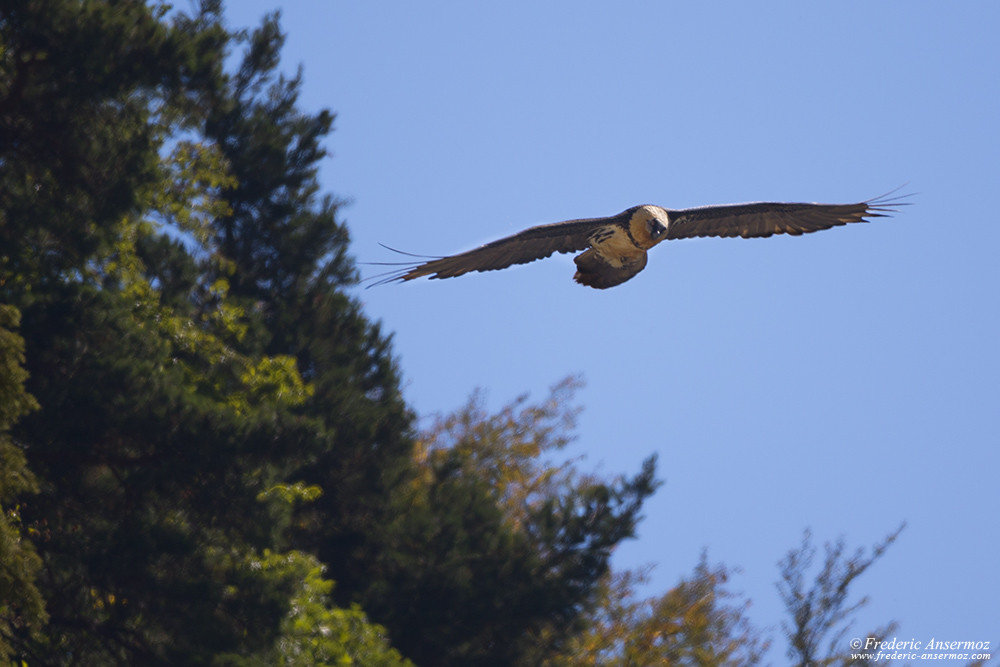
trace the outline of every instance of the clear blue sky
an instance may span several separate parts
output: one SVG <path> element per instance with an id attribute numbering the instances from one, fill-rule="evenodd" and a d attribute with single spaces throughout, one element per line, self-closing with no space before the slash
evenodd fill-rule
<path id="1" fill-rule="evenodd" d="M 620 287 L 600 292 L 574 284 L 570 255 L 505 271 L 357 290 L 367 314 L 393 333 L 409 403 L 422 415 L 455 409 L 475 387 L 485 387 L 495 407 L 526 391 L 541 399 L 550 385 L 573 373 L 587 381 L 577 398 L 583 409 L 573 453 L 607 474 L 636 472 L 641 459 L 657 451 L 664 485 L 649 504 L 638 537 L 615 554 L 618 567 L 657 563 L 651 592 L 665 590 L 693 568 L 704 548 L 710 560 L 741 568 L 731 586 L 753 599 L 752 620 L 779 639 L 778 562 L 809 527 L 818 543 L 844 536 L 850 545 L 869 547 L 905 520 L 909 526 L 879 564 L 856 583 L 871 599 L 852 636 L 895 618 L 900 639 L 991 642 L 1000 655 L 1000 585 L 997 476 L 1000 462 L 1000 223 L 995 202 L 1000 181 L 1000 4 L 921 2 L 756 3 L 578 2 L 281 3 L 256 0 L 228 4 L 232 26 L 254 25 L 263 13 L 282 4 L 286 69 L 304 66 L 303 106 L 338 113 L 321 179 L 326 189 L 354 202 L 344 211 L 359 261 L 394 261 L 378 242 L 432 256 L 458 252 L 535 224 L 611 214 L 644 202 L 676 208 L 757 200 L 853 202 L 903 186 L 917 196 L 895 218 L 794 238 L 672 241 L 653 249 L 646 271 Z"/>

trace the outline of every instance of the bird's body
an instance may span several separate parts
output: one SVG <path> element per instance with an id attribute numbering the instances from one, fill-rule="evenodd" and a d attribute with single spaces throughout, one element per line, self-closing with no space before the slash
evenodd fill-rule
<path id="1" fill-rule="evenodd" d="M 469 272 L 496 270 L 545 258 L 556 252 L 582 252 L 574 259 L 577 269 L 574 279 L 581 284 L 602 289 L 623 283 L 641 271 L 647 263 L 647 251 L 665 240 L 699 237 L 766 237 L 776 234 L 798 235 L 887 215 L 905 202 L 881 198 L 852 204 L 779 203 L 767 202 L 672 210 L 653 205 L 635 206 L 613 216 L 569 221 L 537 226 L 459 254 L 430 260 L 393 273 L 383 281 L 406 281 L 425 276 L 432 278 L 450 278 Z"/>

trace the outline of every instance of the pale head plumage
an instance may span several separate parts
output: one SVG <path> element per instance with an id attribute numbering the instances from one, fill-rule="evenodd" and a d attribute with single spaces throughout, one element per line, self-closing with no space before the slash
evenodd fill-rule
<path id="1" fill-rule="evenodd" d="M 630 220 L 629 227 L 631 235 L 640 248 L 647 250 L 651 248 L 667 238 L 667 230 L 669 226 L 669 213 L 661 207 L 653 205 L 643 205 L 635 208 Z"/>

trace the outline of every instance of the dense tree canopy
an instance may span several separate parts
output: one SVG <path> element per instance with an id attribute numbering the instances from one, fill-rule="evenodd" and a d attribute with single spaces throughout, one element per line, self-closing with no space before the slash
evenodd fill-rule
<path id="1" fill-rule="evenodd" d="M 572 439 L 575 380 L 566 380 L 538 405 L 520 397 L 493 415 L 479 396 L 419 434 L 403 397 L 390 339 L 349 294 L 356 278 L 338 198 L 321 192 L 316 173 L 335 117 L 301 110 L 297 101 L 303 73 L 290 78 L 277 73 L 283 37 L 276 14 L 248 33 L 227 30 L 219 3 L 205 0 L 189 13 L 135 0 L 0 0 L 0 659 L 35 665 L 594 664 L 748 664 L 758 660 L 765 645 L 725 588 L 728 570 L 704 564 L 660 599 L 635 599 L 636 574 L 610 571 L 614 547 L 635 535 L 644 500 L 658 487 L 653 456 L 632 476 L 603 480 L 555 458 Z M 795 613 L 791 644 L 805 657 L 830 623 Z"/>
<path id="2" fill-rule="evenodd" d="M 18 497 L 38 491 L 35 479 L 27 467 L 23 451 L 10 438 L 9 429 L 18 418 L 38 407 L 36 401 L 24 389 L 23 383 L 27 375 L 22 367 L 24 342 L 14 331 L 19 323 L 19 312 L 10 305 L 0 305 L 0 565 L 0 661 L 8 659 L 12 649 L 8 639 L 10 630 L 37 631 L 46 618 L 42 599 L 34 581 L 41 564 L 30 543 L 22 539 L 20 513 L 17 501 Z"/>

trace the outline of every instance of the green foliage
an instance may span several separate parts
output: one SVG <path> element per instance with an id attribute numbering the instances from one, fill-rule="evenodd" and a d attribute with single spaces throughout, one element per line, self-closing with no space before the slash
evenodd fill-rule
<path id="1" fill-rule="evenodd" d="M 17 309 L 9 305 L 0 304 L 0 432 L 6 432 L 18 419 L 39 407 L 36 400 L 24 390 L 24 383 L 29 375 L 23 367 L 24 359 L 24 340 L 14 331 L 19 327 L 21 315 Z M 32 485 L 25 478 L 17 482 L 9 482 L 0 487 L 0 492 L 17 492 L 16 487 L 27 487 Z"/>
<path id="2" fill-rule="evenodd" d="M 370 622 L 358 606 L 354 605 L 347 609 L 332 607 L 329 596 L 334 586 L 333 582 L 322 577 L 324 568 L 314 557 L 298 552 L 278 554 L 265 551 L 261 556 L 252 558 L 249 565 L 266 573 L 271 577 L 287 581 L 292 590 L 290 611 L 282 622 L 279 638 L 272 650 L 263 656 L 246 660 L 233 656 L 221 656 L 216 664 L 300 667 L 316 667 L 342 665 L 363 665 L 367 667 L 412 667 L 412 663 L 404 659 L 389 645 L 383 628 Z"/>
<path id="3" fill-rule="evenodd" d="M 91 254 L 114 240 L 113 223 L 134 206 L 143 188 L 154 178 L 158 159 L 154 125 L 150 124 L 151 97 L 162 91 L 179 98 L 188 85 L 204 79 L 214 63 L 221 61 L 219 29 L 192 32 L 171 29 L 143 2 L 79 2 L 68 0 L 29 0 L 0 3 L 0 248 L 0 282 L 24 292 L 39 289 L 39 285 L 80 267 Z"/>
<path id="4" fill-rule="evenodd" d="M 220 260 L 209 272 L 228 281 L 230 302 L 241 306 L 247 315 L 248 329 L 238 346 L 247 353 L 261 353 L 283 359 L 291 358 L 311 392 L 295 413 L 316 423 L 322 434 L 302 447 L 287 462 L 295 467 L 288 477 L 323 490 L 314 502 L 301 505 L 290 523 L 292 544 L 299 549 L 317 554 L 338 584 L 334 595 L 345 605 L 357 600 L 371 580 L 375 555 L 385 547 L 378 527 L 390 523 L 399 510 L 398 491 L 411 473 L 411 415 L 400 394 L 398 377 L 387 338 L 341 290 L 355 281 L 355 271 L 347 253 L 348 232 L 337 218 L 340 202 L 329 196 L 320 196 L 316 179 L 317 163 L 325 154 L 320 142 L 331 129 L 333 117 L 328 111 L 305 114 L 297 106 L 301 74 L 289 80 L 275 73 L 283 37 L 273 15 L 247 36 L 240 66 L 224 83 L 207 116 L 206 134 L 220 151 L 236 183 L 222 190 L 230 211 L 214 218 L 211 244 Z"/>
<path id="5" fill-rule="evenodd" d="M 212 346 L 206 357 L 195 357 L 185 342 L 169 336 L 169 322 L 160 330 L 134 315 L 147 311 L 118 292 L 81 287 L 67 292 L 66 298 L 31 308 L 36 392 L 44 410 L 22 421 L 24 437 L 32 442 L 32 467 L 45 482 L 42 493 L 24 508 L 24 520 L 39 535 L 36 545 L 47 564 L 47 601 L 53 620 L 49 643 L 29 649 L 89 664 L 144 661 L 200 663 L 207 647 L 243 645 L 250 649 L 266 646 L 283 607 L 278 586 L 239 568 L 239 554 L 258 539 L 267 515 L 256 495 L 277 473 L 265 467 L 276 437 L 295 438 L 298 430 L 276 411 L 272 400 L 257 402 L 252 412 L 240 413 L 216 388 L 224 379 L 239 390 L 229 362 L 210 365 Z M 212 381 L 192 384 L 190 365 L 198 361 Z M 254 636 L 243 638 L 247 626 L 258 628 Z"/>
<path id="6" fill-rule="evenodd" d="M 316 438 L 314 425 L 289 413 L 311 395 L 291 356 L 248 354 L 239 347 L 250 327 L 244 306 L 229 300 L 226 278 L 206 272 L 233 270 L 211 246 L 210 224 L 230 210 L 219 194 L 234 183 L 221 154 L 209 143 L 181 140 L 161 154 L 159 141 L 197 123 L 187 115 L 203 108 L 185 87 L 197 74 L 206 100 L 216 88 L 209 75 L 223 56 L 211 6 L 194 19 L 178 18 L 174 31 L 142 3 L 38 2 L 0 8 L 5 64 L 17 69 L 2 105 L 3 164 L 0 198 L 4 199 L 4 292 L 24 310 L 31 386 L 43 409 L 18 423 L 13 435 L 27 444 L 41 493 L 29 500 L 19 487 L 20 520 L 42 559 L 50 623 L 44 636 L 15 636 L 14 654 L 33 662 L 52 664 L 206 664 L 221 654 L 249 656 L 271 650 L 295 587 L 286 579 L 247 565 L 249 555 L 276 537 L 272 520 L 288 513 L 282 501 L 261 492 L 283 482 L 283 448 Z M 169 228 L 199 246 L 198 257 L 160 232 Z M 81 35 L 91 37 L 84 52 Z"/>
<path id="7" fill-rule="evenodd" d="M 38 407 L 33 397 L 24 390 L 24 383 L 28 375 L 22 366 L 24 362 L 24 340 L 13 331 L 19 326 L 20 313 L 10 305 L 0 305 L 0 662 L 8 660 L 12 652 L 8 637 L 26 630 L 37 632 L 47 618 L 42 598 L 35 584 L 35 579 L 42 564 L 30 543 L 23 539 L 19 508 L 15 500 L 20 496 L 38 491 L 35 479 L 28 469 L 23 452 L 10 437 L 9 430 L 15 421 Z"/>

